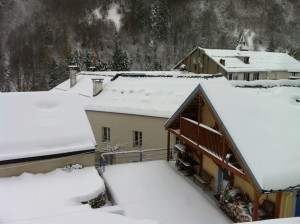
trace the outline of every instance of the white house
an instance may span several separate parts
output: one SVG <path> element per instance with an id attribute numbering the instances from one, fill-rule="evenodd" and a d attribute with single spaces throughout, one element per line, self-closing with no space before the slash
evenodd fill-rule
<path id="1" fill-rule="evenodd" d="M 115 72 L 98 72 L 80 73 L 73 78 L 71 80 L 76 80 L 76 84 L 70 85 L 70 80 L 68 80 L 54 88 L 53 91 L 66 91 L 77 92 L 80 96 L 89 119 L 97 142 L 99 150 L 105 150 L 109 146 L 120 146 L 125 150 L 166 149 L 165 141 L 167 136 L 163 126 L 166 121 L 194 88 L 198 83 L 200 79 L 209 78 L 215 78 L 211 75 L 184 74 L 178 72 L 133 72 L 127 73 L 123 72 L 119 73 Z M 165 152 L 161 155 L 165 158 Z M 174 137 L 172 144 L 176 141 Z"/>

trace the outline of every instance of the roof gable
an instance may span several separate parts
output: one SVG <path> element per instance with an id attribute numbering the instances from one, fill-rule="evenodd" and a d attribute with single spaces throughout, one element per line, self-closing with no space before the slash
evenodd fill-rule
<path id="1" fill-rule="evenodd" d="M 217 82 L 200 82 L 200 84 L 183 104 L 180 108 L 167 122 L 165 126 L 167 129 L 193 97 L 200 91 L 203 95 L 209 104 L 231 143 L 236 149 L 239 156 L 247 170 L 262 191 L 281 190 L 300 186 L 300 164 L 297 162 L 300 157 L 299 145 L 300 133 L 300 106 L 299 101 L 300 81 L 281 80 L 279 81 L 233 82 L 215 81 Z M 284 164 L 290 164 L 286 167 Z"/>
<path id="2" fill-rule="evenodd" d="M 250 51 L 229 50 L 215 49 L 203 49 L 208 56 L 228 72 L 260 72 L 279 71 L 296 72 L 300 72 L 300 62 L 292 57 L 285 53 L 264 52 Z M 249 57 L 249 63 L 246 63 L 239 59 L 242 57 Z M 220 62 L 221 58 L 225 60 L 225 65 L 222 65 Z"/>

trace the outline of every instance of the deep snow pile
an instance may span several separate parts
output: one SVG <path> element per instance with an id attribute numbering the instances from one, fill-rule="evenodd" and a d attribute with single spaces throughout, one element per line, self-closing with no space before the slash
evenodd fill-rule
<path id="1" fill-rule="evenodd" d="M 181 176 L 179 172 L 170 164 L 165 161 L 150 161 L 152 162 L 134 163 L 107 166 L 103 176 L 106 184 L 116 203 L 124 208 L 125 213 L 128 217 L 143 219 L 147 218 L 157 220 L 165 224 L 177 224 L 222 223 L 233 223 L 214 203 L 209 196 L 198 189 Z"/>
<path id="2" fill-rule="evenodd" d="M 70 92 L 35 92 L 1 93 L 0 98 L 0 152 L 0 161 L 12 160 L 17 159 L 58 154 L 91 150 L 95 148 L 96 142 L 88 119 L 78 95 Z"/>
<path id="3" fill-rule="evenodd" d="M 286 218 L 276 219 L 268 220 L 254 222 L 257 224 L 300 224 L 300 217 L 296 217 L 294 218 Z M 249 224 L 249 222 L 247 223 Z"/>
<path id="4" fill-rule="evenodd" d="M 53 171 L 45 174 L 37 174 L 23 173 L 21 176 L 0 178 L 0 223 L 34 224 L 37 223 L 47 224 L 68 223 L 76 224 L 82 223 L 97 224 L 100 220 L 105 223 L 132 224 L 138 223 L 147 224 L 157 224 L 157 222 L 148 220 L 136 220 L 117 214 L 122 214 L 122 211 L 119 211 L 113 207 L 107 207 L 110 209 L 92 209 L 90 205 L 81 203 L 95 198 L 105 191 L 104 181 L 99 175 L 95 167 L 89 167 L 83 168 L 79 165 L 75 165 L 59 169 Z"/>
<path id="5" fill-rule="evenodd" d="M 105 190 L 104 182 L 94 167 L 87 167 L 82 169 L 74 169 L 68 172 L 61 169 L 57 169 L 51 172 L 44 174 L 38 174 L 24 173 L 17 177 L 0 178 L 0 199 L 1 197 L 0 209 L 1 213 L 0 218 L 0 222 L 26 219 L 49 216 L 90 209 L 90 206 L 81 204 L 81 202 L 95 198 Z"/>

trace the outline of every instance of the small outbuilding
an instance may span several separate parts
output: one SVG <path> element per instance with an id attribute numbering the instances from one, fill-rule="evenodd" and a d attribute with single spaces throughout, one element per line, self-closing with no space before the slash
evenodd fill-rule
<path id="1" fill-rule="evenodd" d="M 94 154 L 96 143 L 93 133 L 84 109 L 78 94 L 62 92 L 23 92 L 21 93 L 0 93 L 0 100 L 0 177 L 20 175 L 24 172 L 38 173 L 48 172 L 57 168 L 70 164 L 79 163 L 85 166 L 94 166 Z"/>

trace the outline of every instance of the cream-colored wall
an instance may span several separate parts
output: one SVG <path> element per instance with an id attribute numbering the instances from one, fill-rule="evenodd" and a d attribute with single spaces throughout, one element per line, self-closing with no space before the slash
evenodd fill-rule
<path id="1" fill-rule="evenodd" d="M 205 125 L 213 128 L 215 126 L 215 122 L 213 117 L 209 111 L 207 104 L 205 104 L 202 108 L 202 123 Z"/>
<path id="2" fill-rule="evenodd" d="M 280 72 L 276 72 L 276 79 L 288 79 L 290 75 L 288 72 L 282 71 Z"/>
<path id="3" fill-rule="evenodd" d="M 61 168 L 69 164 L 80 164 L 85 167 L 88 166 L 95 166 L 95 154 L 93 153 L 89 153 L 87 154 L 79 155 L 75 155 L 67 157 L 57 158 L 58 159 L 41 160 L 29 162 L 17 163 L 6 165 L 1 165 L 0 168 L 0 177 L 5 177 L 16 176 L 20 175 L 25 172 L 34 173 L 34 174 L 39 173 L 44 173 L 49 172 L 57 168 Z"/>
<path id="4" fill-rule="evenodd" d="M 242 191 L 246 193 L 253 202 L 254 196 L 253 189 L 251 185 L 247 182 L 242 179 L 236 175 L 234 177 L 234 186 L 240 188 L 241 190 Z"/>
<path id="5" fill-rule="evenodd" d="M 92 111 L 87 111 L 87 115 L 89 120 L 98 145 L 96 149 L 100 149 L 105 147 L 108 145 L 113 146 L 117 144 L 125 145 L 124 150 L 139 150 L 148 149 L 167 148 L 167 132 L 164 128 L 164 125 L 168 118 L 161 118 L 135 115 L 112 113 Z M 141 131 L 143 138 L 142 147 L 133 147 L 133 131 Z M 110 127 L 110 143 L 102 142 L 102 127 Z M 171 146 L 173 143 L 174 139 L 171 137 Z"/>
<path id="6" fill-rule="evenodd" d="M 293 200 L 293 192 L 283 192 L 282 194 L 280 212 L 280 218 L 290 217 L 292 216 Z M 247 182 L 237 176 L 235 176 L 234 181 L 234 186 L 237 187 L 238 187 L 249 196 L 252 201 L 254 197 L 254 194 L 251 185 Z M 276 203 L 276 193 L 272 193 L 268 194 L 265 194 L 261 195 L 259 203 L 262 204 L 265 199 L 267 199 L 275 203 Z"/>
<path id="7" fill-rule="evenodd" d="M 293 199 L 294 197 L 293 192 L 283 192 L 282 195 L 281 203 L 280 214 L 280 218 L 282 218 L 291 217 L 293 213 Z"/>
<path id="8" fill-rule="evenodd" d="M 216 181 L 217 166 L 216 165 L 211 159 L 204 155 L 203 158 L 203 169 L 213 177 L 211 183 L 211 189 L 214 189 L 216 184 L 217 184 Z"/>

